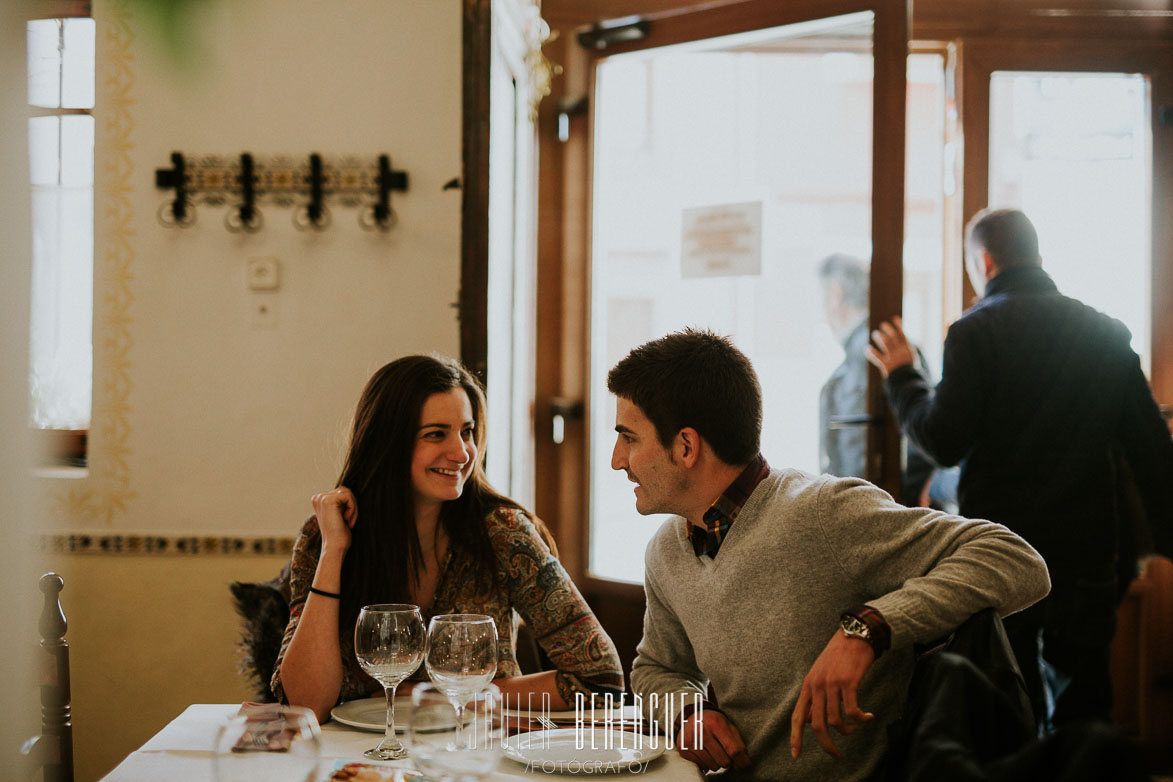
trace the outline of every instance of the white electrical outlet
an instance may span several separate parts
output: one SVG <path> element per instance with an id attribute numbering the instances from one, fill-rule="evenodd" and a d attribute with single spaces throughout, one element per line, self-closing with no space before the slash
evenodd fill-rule
<path id="1" fill-rule="evenodd" d="M 280 265 L 277 257 L 254 257 L 248 259 L 246 273 L 247 285 L 250 291 L 276 291 L 279 287 Z"/>

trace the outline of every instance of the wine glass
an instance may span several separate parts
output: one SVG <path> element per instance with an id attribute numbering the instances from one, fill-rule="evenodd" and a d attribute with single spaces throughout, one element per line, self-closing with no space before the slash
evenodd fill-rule
<path id="1" fill-rule="evenodd" d="M 293 782 L 317 782 L 320 774 L 320 730 L 317 718 L 309 708 L 276 704 L 249 704 L 219 725 L 215 740 L 213 758 L 215 782 L 249 782 L 272 775 Z"/>
<path id="2" fill-rule="evenodd" d="M 354 644 L 356 656 L 362 669 L 383 686 L 387 703 L 387 712 L 385 734 L 379 745 L 365 752 L 364 757 L 379 760 L 393 760 L 406 756 L 407 751 L 397 737 L 395 727 L 395 693 L 398 685 L 419 668 L 424 650 L 424 625 L 418 606 L 406 604 L 375 604 L 361 608 L 356 624 Z"/>
<path id="3" fill-rule="evenodd" d="M 494 771 L 498 763 L 505 727 L 502 696 L 498 688 L 490 684 L 460 696 L 458 710 L 451 696 L 437 685 L 424 683 L 413 688 L 407 740 L 411 748 L 411 756 L 416 767 L 429 778 L 469 782 L 482 779 Z"/>
<path id="4" fill-rule="evenodd" d="M 428 629 L 425 657 L 426 670 L 437 688 L 447 696 L 455 711 L 456 718 L 455 729 L 457 742 L 461 740 L 464 705 L 472 694 L 485 688 L 495 676 L 497 665 L 497 631 L 493 617 L 477 614 L 448 614 L 432 617 Z"/>

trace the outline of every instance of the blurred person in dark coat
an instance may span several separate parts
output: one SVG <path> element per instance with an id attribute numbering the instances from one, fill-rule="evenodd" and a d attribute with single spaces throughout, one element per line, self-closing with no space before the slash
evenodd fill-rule
<path id="1" fill-rule="evenodd" d="M 1123 324 L 1061 293 L 1041 265 L 1036 230 L 1020 210 L 984 210 L 973 218 L 966 230 L 967 272 L 981 299 L 950 328 L 944 347 L 942 379 L 935 389 L 917 365 L 898 318 L 874 331 L 868 357 L 886 378 L 886 392 L 904 433 L 940 465 L 962 464 L 958 490 L 961 515 L 1001 522 L 1027 539 L 1045 557 L 1054 586 L 1049 597 L 1005 623 L 1029 690 L 1040 732 L 1071 721 L 1109 720 L 1112 703 L 1109 656 L 1119 600 L 1137 571 L 1138 536 L 1147 536 L 1160 554 L 1173 553 L 1173 444 Z M 1121 496 L 1135 497 L 1131 514 Z"/>

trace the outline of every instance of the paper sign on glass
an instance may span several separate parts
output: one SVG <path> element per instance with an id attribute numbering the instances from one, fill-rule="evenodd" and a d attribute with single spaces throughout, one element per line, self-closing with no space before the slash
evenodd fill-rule
<path id="1" fill-rule="evenodd" d="M 756 202 L 701 207 L 683 210 L 683 228 L 681 258 L 683 278 L 761 275 L 761 226 L 762 203 Z"/>

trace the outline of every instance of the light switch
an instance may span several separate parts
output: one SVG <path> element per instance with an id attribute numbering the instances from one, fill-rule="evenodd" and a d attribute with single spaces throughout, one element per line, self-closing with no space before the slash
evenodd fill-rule
<path id="1" fill-rule="evenodd" d="M 279 287 L 279 271 L 280 265 L 277 257 L 254 257 L 247 260 L 247 284 L 249 289 L 255 291 L 276 291 Z"/>

